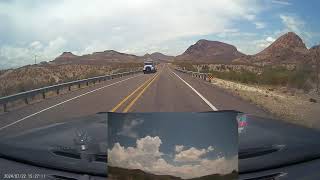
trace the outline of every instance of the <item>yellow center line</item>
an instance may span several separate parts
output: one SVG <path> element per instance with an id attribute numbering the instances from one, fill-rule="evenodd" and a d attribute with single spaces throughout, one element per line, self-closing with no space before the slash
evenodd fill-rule
<path id="1" fill-rule="evenodd" d="M 114 112 L 123 104 L 132 96 L 137 92 L 148 83 L 157 75 L 155 75 L 153 76 L 149 79 L 146 81 L 136 89 L 131 94 L 126 97 L 118 104 L 109 112 Z"/>
<path id="2" fill-rule="evenodd" d="M 146 90 L 155 80 L 159 76 L 160 72 L 152 79 L 153 80 L 149 82 L 140 92 L 130 103 L 124 110 L 123 112 L 125 113 L 129 111 L 130 109 L 135 103 L 142 95 Z"/>

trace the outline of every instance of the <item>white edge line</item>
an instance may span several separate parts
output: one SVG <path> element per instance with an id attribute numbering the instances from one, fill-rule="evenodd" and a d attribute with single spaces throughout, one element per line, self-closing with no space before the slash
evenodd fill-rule
<path id="1" fill-rule="evenodd" d="M 173 73 L 182 81 L 194 91 L 207 105 L 214 111 L 218 111 L 218 109 L 209 102 L 211 101 L 209 101 L 200 93 L 195 89 L 188 83 L 179 76 L 174 72 L 172 70 L 172 74 Z"/>
<path id="2" fill-rule="evenodd" d="M 119 81 L 107 85 L 91 91 L 84 93 L 69 99 L 61 102 L 59 103 L 49 107 L 41 110 L 37 112 L 20 119 L 16 121 L 4 126 L 0 128 L 0 131 L 15 124 L 25 120 L 36 115 L 53 108 L 68 102 L 81 97 L 94 92 L 114 85 L 128 80 L 142 75 L 142 74 L 135 76 Z"/>

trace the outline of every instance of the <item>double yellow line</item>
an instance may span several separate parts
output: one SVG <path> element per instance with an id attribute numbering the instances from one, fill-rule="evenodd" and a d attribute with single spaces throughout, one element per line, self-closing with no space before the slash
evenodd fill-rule
<path id="1" fill-rule="evenodd" d="M 141 85 L 130 94 L 127 96 L 116 105 L 110 112 L 115 112 L 117 110 L 124 104 L 135 94 L 138 92 L 139 92 L 137 96 L 124 108 L 123 112 L 125 113 L 129 111 L 136 102 L 142 95 L 146 90 L 155 80 L 159 75 L 161 73 L 159 72 L 153 76 Z"/>

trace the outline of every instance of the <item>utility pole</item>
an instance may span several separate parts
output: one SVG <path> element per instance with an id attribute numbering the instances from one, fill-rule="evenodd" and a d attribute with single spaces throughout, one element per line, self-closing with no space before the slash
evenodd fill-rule
<path id="1" fill-rule="evenodd" d="M 320 73 L 320 58 L 318 50 L 315 54 L 316 72 L 317 90 L 318 94 L 320 94 L 319 87 L 320 81 L 319 77 Z"/>
<path id="2" fill-rule="evenodd" d="M 36 57 L 37 59 L 37 55 L 34 55 L 35 66 L 37 64 Z"/>

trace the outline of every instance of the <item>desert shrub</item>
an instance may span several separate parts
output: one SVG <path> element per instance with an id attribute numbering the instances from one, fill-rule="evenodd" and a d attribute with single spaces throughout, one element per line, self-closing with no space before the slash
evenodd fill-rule
<path id="1" fill-rule="evenodd" d="M 172 63 L 179 67 L 186 69 L 185 70 L 197 72 L 198 70 L 193 66 L 194 64 L 187 62 L 174 62 L 176 63 Z"/>
<path id="2" fill-rule="evenodd" d="M 251 84 L 259 82 L 258 81 L 258 77 L 255 73 L 248 71 L 244 71 L 246 70 L 239 72 L 231 70 L 229 71 L 225 71 L 221 72 L 217 71 L 213 71 L 209 72 L 212 73 L 215 77 L 223 79 L 245 83 Z"/>
<path id="3" fill-rule="evenodd" d="M 307 65 L 305 65 L 298 67 L 295 71 L 294 70 L 288 80 L 288 85 L 295 88 L 302 89 L 306 91 L 309 91 L 312 87 L 312 82 L 314 78 L 314 74 L 311 67 Z"/>
<path id="4" fill-rule="evenodd" d="M 290 77 L 291 75 L 292 77 L 292 72 L 283 67 L 278 67 L 274 68 L 272 67 L 266 67 L 259 76 L 259 82 L 262 84 L 279 85 L 285 85 L 287 84 Z"/>
<path id="5" fill-rule="evenodd" d="M 286 86 L 299 89 L 303 89 L 304 91 L 308 91 L 312 89 L 312 85 L 316 79 L 312 67 L 308 65 L 301 65 L 293 70 L 289 70 L 284 67 L 265 67 L 260 75 L 250 71 L 245 70 L 239 71 L 232 71 L 234 70 L 220 72 L 218 71 L 210 71 L 215 77 L 228 80 L 244 83 L 251 84 L 271 85 L 282 86 Z"/>
<path id="6" fill-rule="evenodd" d="M 102 73 L 95 69 L 90 69 L 88 73 L 87 72 L 85 76 L 87 76 L 84 78 L 89 78 L 98 76 L 102 75 Z"/>
<path id="7" fill-rule="evenodd" d="M 207 65 L 203 65 L 201 71 L 201 72 L 206 73 L 210 72 L 209 71 L 209 66 Z"/>

